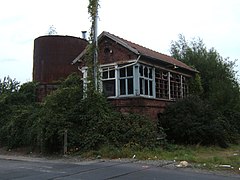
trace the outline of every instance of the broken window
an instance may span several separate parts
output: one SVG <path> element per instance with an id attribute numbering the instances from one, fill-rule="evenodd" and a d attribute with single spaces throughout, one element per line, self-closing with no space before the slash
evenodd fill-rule
<path id="1" fill-rule="evenodd" d="M 188 78 L 183 76 L 182 79 L 182 97 L 186 97 L 187 96 L 189 92 L 188 83 Z"/>
<path id="2" fill-rule="evenodd" d="M 103 92 L 107 97 L 112 96 L 116 96 L 116 89 L 115 80 L 116 82 L 115 77 L 115 68 L 113 67 L 107 67 L 102 69 L 102 84 Z"/>
<path id="3" fill-rule="evenodd" d="M 169 89 L 168 76 L 168 72 L 159 70 L 160 69 L 156 69 L 155 77 L 156 89 L 156 98 L 167 99 L 169 99 Z"/>
<path id="4" fill-rule="evenodd" d="M 165 71 L 157 69 L 156 72 L 155 76 L 156 90 L 156 98 L 166 99 L 170 99 L 173 100 L 185 97 L 188 93 L 188 90 L 187 77 L 184 76 L 179 74 Z"/>
<path id="5" fill-rule="evenodd" d="M 170 75 L 170 87 L 171 99 L 177 99 L 182 98 L 182 94 L 181 79 L 181 75 L 172 73 Z"/>

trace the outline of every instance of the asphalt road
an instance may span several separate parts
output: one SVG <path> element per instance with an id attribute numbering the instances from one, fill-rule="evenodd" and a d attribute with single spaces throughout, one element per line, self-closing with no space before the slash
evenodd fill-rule
<path id="1" fill-rule="evenodd" d="M 154 165 L 132 162 L 131 160 L 121 161 L 94 160 L 92 161 L 66 162 L 64 160 L 58 161 L 32 159 L 30 160 L 26 159 L 10 158 L 0 156 L 0 179 L 3 180 L 7 179 L 8 180 L 12 179 L 17 180 L 43 180 L 47 179 L 52 180 L 102 180 L 106 179 L 133 180 L 197 180 L 239 180 L 240 176 L 230 176 L 218 175 L 207 173 L 193 172 L 195 171 L 173 168 L 175 169 L 161 167 Z"/>

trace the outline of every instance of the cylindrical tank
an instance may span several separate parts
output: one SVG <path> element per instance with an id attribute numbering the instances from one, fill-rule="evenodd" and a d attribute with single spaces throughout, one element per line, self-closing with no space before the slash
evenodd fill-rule
<path id="1" fill-rule="evenodd" d="M 74 72 L 78 72 L 77 67 L 71 64 L 74 59 L 84 50 L 88 43 L 87 40 L 75 37 L 69 36 L 50 35 L 46 36 L 37 37 L 34 41 L 33 74 L 33 81 L 39 82 L 44 84 L 53 83 L 61 79 L 65 78 L 69 75 Z"/>

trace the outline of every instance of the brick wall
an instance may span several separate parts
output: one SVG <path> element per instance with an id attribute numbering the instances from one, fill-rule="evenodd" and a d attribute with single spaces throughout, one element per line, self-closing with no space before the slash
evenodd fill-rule
<path id="1" fill-rule="evenodd" d="M 131 112 L 146 116 L 153 120 L 157 120 L 159 112 L 160 113 L 162 113 L 168 103 L 172 103 L 170 101 L 155 99 L 146 98 L 140 97 L 125 97 L 127 98 L 109 99 L 109 100 L 111 103 L 116 109 L 117 110 L 123 113 L 129 113 Z"/>
<path id="2" fill-rule="evenodd" d="M 99 63 L 102 64 L 108 64 L 118 62 L 124 62 L 124 61 L 137 59 L 137 55 L 125 48 L 126 47 L 121 46 L 115 42 L 108 38 L 103 38 L 105 39 L 100 42 L 99 43 L 99 50 L 98 54 L 99 58 Z"/>

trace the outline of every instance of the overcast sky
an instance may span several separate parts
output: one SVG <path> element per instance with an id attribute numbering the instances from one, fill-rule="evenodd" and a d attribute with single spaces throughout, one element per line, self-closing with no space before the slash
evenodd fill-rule
<path id="1" fill-rule="evenodd" d="M 230 57 L 230 60 L 240 59 L 240 0 L 167 0 L 163 1 L 159 0 L 100 0 L 98 35 L 103 31 L 107 31 L 121 37 L 149 48 L 169 55 L 170 44 L 172 40 L 178 40 L 178 35 L 183 34 L 189 40 L 194 37 L 201 37 L 208 48 L 215 47 L 222 57 Z M 32 80 L 33 44 L 35 38 L 47 34 L 50 26 L 53 25 L 59 35 L 67 35 L 81 37 L 81 31 L 85 30 L 89 31 L 90 26 L 89 17 L 87 10 L 88 0 L 7 0 L 1 2 L 0 11 L 0 79 L 8 75 L 22 83 Z M 240 62 L 236 62 L 239 66 L 236 70 L 240 70 Z"/>

